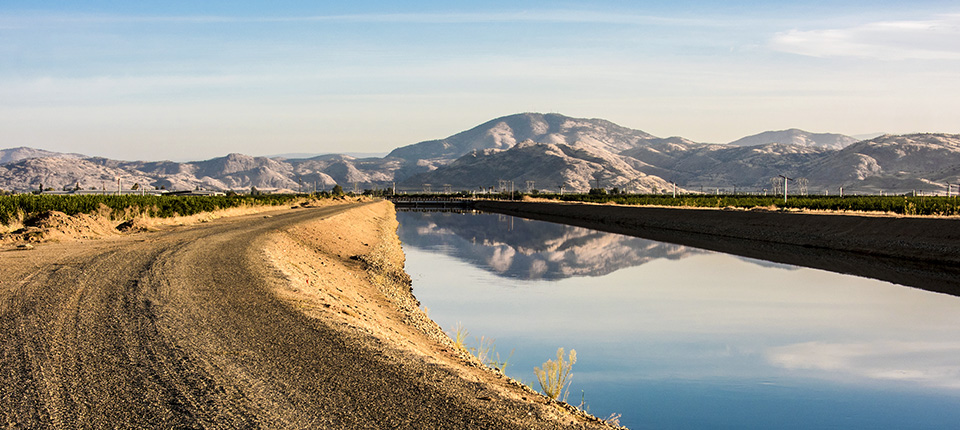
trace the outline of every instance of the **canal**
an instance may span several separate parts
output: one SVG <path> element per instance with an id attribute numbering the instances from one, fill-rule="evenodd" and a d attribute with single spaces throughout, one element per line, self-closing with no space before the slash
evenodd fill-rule
<path id="1" fill-rule="evenodd" d="M 924 291 L 875 280 L 761 261 L 656 241 L 495 214 L 401 211 L 399 232 L 416 295 L 433 319 L 451 335 L 459 325 L 469 333 L 467 346 L 478 347 L 481 335 L 507 363 L 506 374 L 539 390 L 533 368 L 556 356 L 557 347 L 578 351 L 567 401 L 603 418 L 617 413 L 621 424 L 634 429 L 732 428 L 738 429 L 881 428 L 954 428 L 960 417 L 960 298 Z"/>

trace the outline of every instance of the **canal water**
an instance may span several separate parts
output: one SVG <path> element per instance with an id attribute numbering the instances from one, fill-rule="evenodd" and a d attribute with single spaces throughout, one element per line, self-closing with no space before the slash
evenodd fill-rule
<path id="1" fill-rule="evenodd" d="M 468 345 L 476 347 L 480 336 L 492 340 L 502 360 L 509 357 L 506 374 L 539 390 L 533 368 L 556 356 L 557 347 L 578 351 L 567 401 L 603 418 L 617 413 L 621 424 L 634 429 L 728 428 L 733 429 L 841 429 L 862 428 L 917 429 L 956 428 L 960 423 L 960 298 L 900 286 L 881 281 L 749 259 L 677 245 L 575 227 L 494 214 L 398 212 L 399 231 L 415 293 L 432 318 L 451 334 L 458 325 L 469 332 Z"/>

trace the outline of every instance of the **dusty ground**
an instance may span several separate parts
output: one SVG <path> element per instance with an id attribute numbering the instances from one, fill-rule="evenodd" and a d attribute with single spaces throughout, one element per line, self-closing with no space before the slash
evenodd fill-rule
<path id="1" fill-rule="evenodd" d="M 478 209 L 582 226 L 595 229 L 675 243 L 755 258 L 874 278 L 937 292 L 960 295 L 960 217 L 905 217 L 850 214 L 809 213 L 599 205 L 567 203 L 479 201 L 476 205 Z"/>
<path id="2" fill-rule="evenodd" d="M 7 428 L 101 428 L 105 427 L 182 428 L 600 428 L 604 426 L 482 367 L 455 347 L 419 309 L 402 268 L 403 258 L 395 235 L 396 221 L 389 203 L 381 202 L 313 208 L 286 209 L 123 235 L 105 234 L 98 238 L 38 244 L 27 250 L 8 243 L 0 252 L 0 421 Z"/>

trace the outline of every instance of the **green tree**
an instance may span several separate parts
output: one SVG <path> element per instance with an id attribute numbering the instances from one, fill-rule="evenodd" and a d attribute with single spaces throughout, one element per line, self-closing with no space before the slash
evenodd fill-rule
<path id="1" fill-rule="evenodd" d="M 606 189 L 602 188 L 592 188 L 588 191 L 590 195 L 606 195 L 607 193 Z"/>
<path id="2" fill-rule="evenodd" d="M 335 196 L 340 197 L 338 196 L 343 196 L 344 194 L 343 188 L 339 185 L 335 185 L 332 190 L 332 194 Z"/>

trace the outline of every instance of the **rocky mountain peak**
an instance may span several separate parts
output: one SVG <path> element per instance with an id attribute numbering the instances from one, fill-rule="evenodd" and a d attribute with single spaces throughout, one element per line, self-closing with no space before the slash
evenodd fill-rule
<path id="1" fill-rule="evenodd" d="M 585 147 L 614 152 L 619 152 L 642 144 L 655 137 L 647 133 L 623 127 L 606 120 L 596 119 L 573 118 L 558 114 L 522 113 L 494 119 L 471 129 L 439 140 L 427 141 L 395 149 L 389 156 L 412 160 L 420 159 L 439 160 L 442 164 L 450 162 L 475 150 L 498 149 L 510 149 L 518 143 L 527 140 L 538 143 L 566 144 L 575 147 Z"/>

